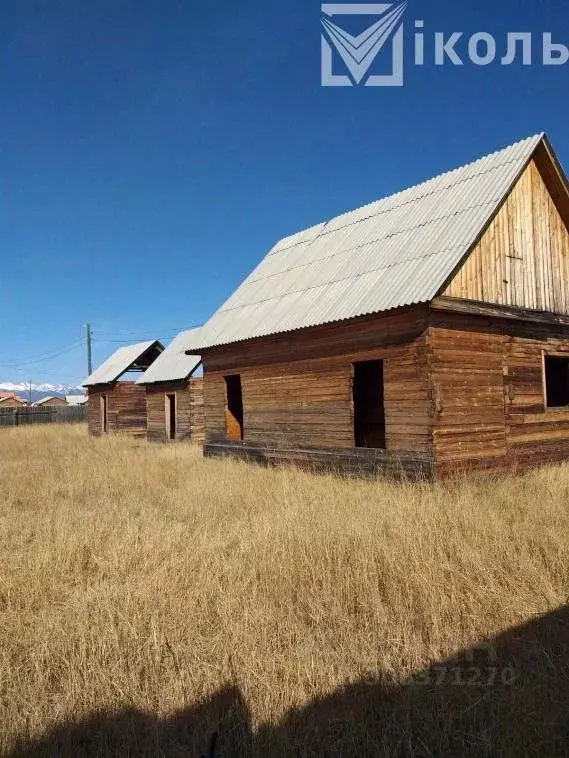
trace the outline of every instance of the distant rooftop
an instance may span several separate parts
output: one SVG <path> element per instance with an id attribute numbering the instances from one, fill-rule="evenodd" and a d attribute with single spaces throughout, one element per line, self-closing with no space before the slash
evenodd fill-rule
<path id="1" fill-rule="evenodd" d="M 138 370 L 146 370 L 164 349 L 162 344 L 156 340 L 151 340 L 123 347 L 114 353 L 90 375 L 83 385 L 87 387 L 99 384 L 105 384 L 117 381 L 121 376 L 129 371 Z"/>
<path id="2" fill-rule="evenodd" d="M 189 329 L 179 334 L 137 381 L 140 384 L 148 384 L 172 381 L 179 381 L 188 379 L 201 363 L 201 357 L 197 355 L 187 355 L 185 351 L 198 339 L 199 329 Z"/>

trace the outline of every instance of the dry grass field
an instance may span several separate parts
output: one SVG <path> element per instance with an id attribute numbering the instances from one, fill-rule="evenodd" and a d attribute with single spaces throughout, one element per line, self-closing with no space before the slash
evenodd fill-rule
<path id="1" fill-rule="evenodd" d="M 89 439 L 84 428 L 50 426 L 0 431 L 0 753 L 12 756 L 204 756 L 273 755 L 402 756 L 569 755 L 569 619 L 564 609 L 569 593 L 569 468 L 549 468 L 519 479 L 461 482 L 443 486 L 348 480 L 291 470 L 266 470 L 235 462 L 203 461 L 199 450 L 187 445 L 153 446 L 123 438 Z M 493 644 L 475 650 L 477 643 L 491 639 Z"/>

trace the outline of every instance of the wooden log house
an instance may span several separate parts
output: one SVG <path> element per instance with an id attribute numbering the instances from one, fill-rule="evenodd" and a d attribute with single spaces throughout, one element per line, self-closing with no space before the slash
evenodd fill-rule
<path id="1" fill-rule="evenodd" d="M 190 350 L 201 353 L 204 373 L 205 455 L 232 455 L 256 461 L 289 461 L 359 473 L 389 472 L 429 478 L 448 477 L 462 471 L 505 472 L 569 459 L 569 191 L 566 177 L 546 135 L 537 135 L 474 163 L 280 241 L 200 331 Z"/>
<path id="2" fill-rule="evenodd" d="M 18 395 L 14 393 L 10 392 L 0 392 L 0 408 L 20 408 L 26 405 L 24 400 Z"/>
<path id="3" fill-rule="evenodd" d="M 88 429 L 90 434 L 96 436 L 111 432 L 121 432 L 137 437 L 145 437 L 147 424 L 146 417 L 146 392 L 144 387 L 131 380 L 123 380 L 125 376 L 146 371 L 164 350 L 163 345 L 158 341 L 148 341 L 133 345 L 122 347 L 107 359 L 86 381 L 83 386 L 87 387 L 88 403 Z"/>
<path id="4" fill-rule="evenodd" d="M 147 424 L 147 440 L 152 441 L 160 441 L 191 440 L 201 444 L 203 440 L 203 379 L 194 375 L 202 363 L 199 355 L 186 355 L 186 349 L 196 338 L 196 330 L 187 330 L 178 335 L 169 346 L 137 381 L 137 385 L 144 386 L 146 394 Z"/>
<path id="5" fill-rule="evenodd" d="M 64 397 L 54 396 L 47 396 L 32 404 L 35 407 L 60 407 L 67 406 L 67 401 Z"/>

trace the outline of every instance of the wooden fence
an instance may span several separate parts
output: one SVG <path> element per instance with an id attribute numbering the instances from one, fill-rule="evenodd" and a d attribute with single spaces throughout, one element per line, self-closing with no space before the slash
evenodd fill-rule
<path id="1" fill-rule="evenodd" d="M 0 427 L 9 427 L 33 424 L 58 423 L 78 423 L 87 421 L 87 405 L 79 406 L 26 407 L 16 408 L 8 408 L 0 409 Z"/>

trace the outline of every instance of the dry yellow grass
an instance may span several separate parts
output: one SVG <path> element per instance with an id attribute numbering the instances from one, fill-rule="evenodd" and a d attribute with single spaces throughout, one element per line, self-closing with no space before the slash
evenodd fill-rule
<path id="1" fill-rule="evenodd" d="M 412 675 L 480 641 L 560 608 L 567 602 L 569 583 L 569 468 L 549 468 L 523 478 L 433 486 L 345 480 L 293 470 L 266 470 L 234 462 L 202 460 L 199 450 L 187 445 L 152 446 L 122 438 L 89 439 L 84 428 L 49 426 L 0 432 L 0 640 L 0 747 L 6 755 L 239 755 L 524 755 L 532 749 L 553 755 L 564 742 L 563 721 L 543 705 L 564 695 L 565 649 L 543 620 L 516 634 L 517 648 L 509 650 L 510 637 L 498 638 L 498 664 L 516 669 L 516 683 L 479 682 L 475 687 L 453 685 L 447 680 L 410 685 Z"/>

